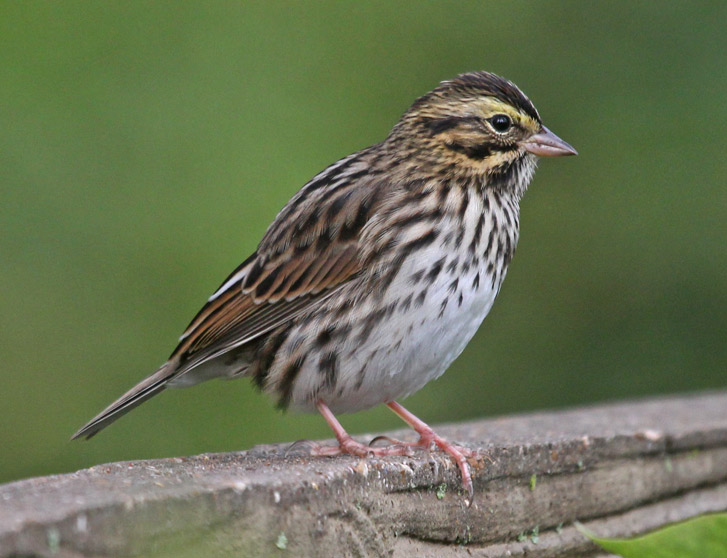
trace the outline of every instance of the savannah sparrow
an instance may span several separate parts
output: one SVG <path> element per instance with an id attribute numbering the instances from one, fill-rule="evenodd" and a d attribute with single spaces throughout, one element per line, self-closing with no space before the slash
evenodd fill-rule
<path id="1" fill-rule="evenodd" d="M 269 227 L 256 251 L 230 274 L 188 326 L 166 364 L 105 409 L 73 436 L 89 438 L 125 413 L 166 388 L 190 386 L 209 379 L 248 376 L 263 391 L 273 395 L 281 408 L 320 412 L 335 432 L 339 447 L 316 446 L 314 454 L 399 455 L 408 453 L 408 446 L 439 447 L 458 463 L 465 489 L 472 495 L 467 449 L 449 443 L 395 401 L 414 392 L 441 375 L 466 346 L 489 311 L 500 288 L 516 246 L 519 230 L 519 203 L 533 175 L 537 156 L 575 155 L 576 151 L 543 126 L 534 105 L 514 84 L 491 73 L 479 72 L 458 75 L 415 101 L 384 141 L 342 159 L 315 176 L 289 201 Z M 361 411 L 383 402 L 420 434 L 419 443 L 372 447 L 353 441 L 332 413 Z"/>

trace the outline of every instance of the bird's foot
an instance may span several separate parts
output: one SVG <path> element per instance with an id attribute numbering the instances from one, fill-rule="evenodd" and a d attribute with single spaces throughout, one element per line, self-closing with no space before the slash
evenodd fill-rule
<path id="1" fill-rule="evenodd" d="M 345 430 L 340 424 L 332 413 L 324 403 L 318 401 L 317 406 L 319 411 L 331 427 L 334 432 L 339 445 L 337 446 L 324 446 L 316 444 L 312 445 L 311 455 L 318 456 L 335 456 L 345 454 L 353 455 L 361 457 L 372 456 L 407 456 L 411 455 L 411 449 L 402 445 L 395 445 L 383 447 L 373 447 L 355 441 Z"/>
<path id="2" fill-rule="evenodd" d="M 311 451 L 311 455 L 320 456 L 332 456 L 347 454 L 363 457 L 370 456 L 410 456 L 412 448 L 421 447 L 430 450 L 437 448 L 451 456 L 460 470 L 462 479 L 462 485 L 468 496 L 468 506 L 473 502 L 474 491 L 470 467 L 467 459 L 475 457 L 476 453 L 469 449 L 452 443 L 437 435 L 429 426 L 394 401 L 386 404 L 420 435 L 419 441 L 412 443 L 404 442 L 384 436 L 375 437 L 368 446 L 355 441 L 342 427 L 325 403 L 318 401 L 317 406 L 318 410 L 326 420 L 333 430 L 339 443 L 338 447 L 314 445 Z M 391 441 L 392 445 L 381 447 L 371 446 L 381 440 Z"/>
<path id="3" fill-rule="evenodd" d="M 462 479 L 462 485 L 468 496 L 468 505 L 471 505 L 474 495 L 474 491 L 470 467 L 467 459 L 475 457 L 478 454 L 467 448 L 454 444 L 439 436 L 425 423 L 419 419 L 396 402 L 391 402 L 386 405 L 412 427 L 420 436 L 420 440 L 410 445 L 423 447 L 429 450 L 437 448 L 451 456 L 460 470 Z"/>
<path id="4" fill-rule="evenodd" d="M 427 451 L 433 451 L 437 448 L 451 456 L 458 466 L 461 472 L 463 487 L 467 492 L 471 503 L 474 492 L 469 466 L 468 459 L 472 458 L 479 457 L 478 453 L 468 448 L 454 444 L 439 436 L 430 429 L 422 429 L 419 440 L 415 442 L 406 442 L 383 435 L 375 437 L 369 444 L 370 447 L 375 444 L 381 441 L 388 441 L 391 445 L 379 449 L 388 450 L 391 448 L 405 448 L 410 449 L 421 448 Z M 401 455 L 391 453 L 387 455 Z"/>
<path id="5" fill-rule="evenodd" d="M 462 478 L 462 484 L 469 497 L 469 503 L 471 504 L 474 495 L 474 491 L 469 464 L 467 459 L 475 456 L 475 452 L 467 448 L 452 443 L 430 431 L 430 433 L 421 436 L 419 443 L 428 448 L 437 447 L 444 452 L 450 455 L 458 466 L 460 470 Z"/>

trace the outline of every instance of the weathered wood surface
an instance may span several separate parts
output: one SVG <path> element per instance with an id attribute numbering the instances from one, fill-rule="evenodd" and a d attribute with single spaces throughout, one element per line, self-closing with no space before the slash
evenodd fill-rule
<path id="1" fill-rule="evenodd" d="M 438 428 L 443 435 L 479 450 L 487 457 L 473 463 L 476 498 L 469 508 L 459 490 L 459 473 L 449 459 L 438 453 L 417 452 L 410 457 L 370 458 L 314 458 L 286 451 L 287 445 L 257 447 L 245 452 L 100 465 L 71 474 L 29 479 L 0 486 L 0 557 L 175 556 L 324 556 L 511 557 L 600 556 L 597 550 L 572 525 L 576 519 L 603 536 L 628 536 L 707 512 L 727 510 L 727 394 L 698 395 L 499 418 Z M 404 430 L 391 435 L 407 437 Z"/>

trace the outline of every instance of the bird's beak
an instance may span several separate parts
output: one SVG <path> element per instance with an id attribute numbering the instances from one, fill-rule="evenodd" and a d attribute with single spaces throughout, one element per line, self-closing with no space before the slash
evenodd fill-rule
<path id="1" fill-rule="evenodd" d="M 529 152 L 538 156 L 545 157 L 551 157 L 573 155 L 577 155 L 577 151 L 571 146 L 556 135 L 543 125 L 541 131 L 527 139 L 523 144 L 524 148 Z"/>

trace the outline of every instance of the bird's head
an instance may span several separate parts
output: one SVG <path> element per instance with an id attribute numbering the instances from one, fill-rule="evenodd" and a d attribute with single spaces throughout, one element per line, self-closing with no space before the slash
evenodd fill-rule
<path id="1" fill-rule="evenodd" d="M 560 156 L 577 154 L 574 148 L 546 128 L 532 102 L 512 83 L 496 75 L 485 72 L 474 72 L 461 75 L 452 80 L 442 82 L 436 89 L 415 101 L 393 130 L 390 139 L 405 138 L 417 138 L 415 144 L 410 144 L 408 148 L 418 151 L 418 161 L 427 160 L 434 164 L 486 177 L 504 173 L 516 166 L 534 168 L 536 156 Z"/>

